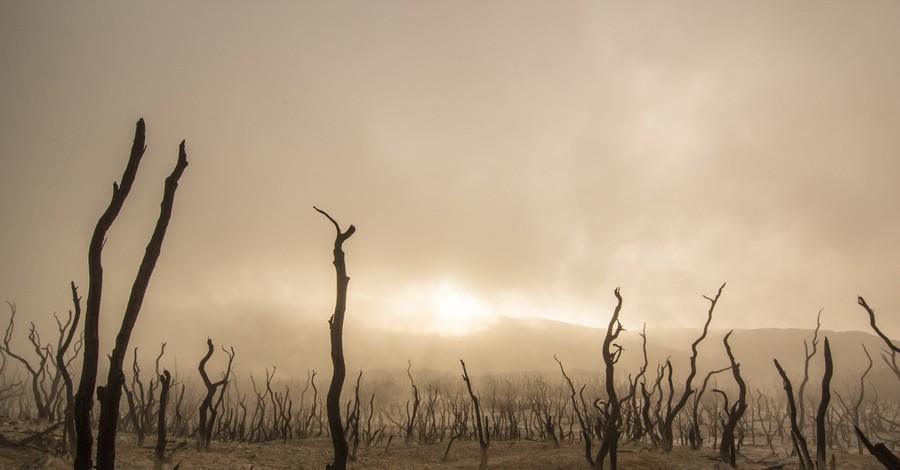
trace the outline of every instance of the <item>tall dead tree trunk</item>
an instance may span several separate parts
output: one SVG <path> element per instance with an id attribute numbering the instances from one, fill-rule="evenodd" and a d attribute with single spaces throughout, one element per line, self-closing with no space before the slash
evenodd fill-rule
<path id="1" fill-rule="evenodd" d="M 808 449 L 807 442 L 798 423 L 796 402 L 795 402 L 792 384 L 786 373 L 776 358 L 774 363 L 782 379 L 787 398 L 788 409 L 791 426 L 791 436 L 794 449 L 799 459 L 799 466 L 801 470 L 810 470 L 814 468 Z"/>
<path id="2" fill-rule="evenodd" d="M 113 191 L 110 203 L 97 222 L 89 245 L 88 256 L 89 283 L 85 311 L 83 362 L 78 390 L 75 399 L 74 424 L 77 440 L 74 470 L 89 470 L 93 467 L 92 462 L 93 440 L 91 425 L 91 415 L 93 407 L 99 356 L 99 325 L 103 278 L 102 252 L 108 230 L 117 217 L 133 185 L 140 162 L 145 150 L 145 125 L 142 118 L 137 123 L 132 149 L 120 184 L 113 183 Z"/>
<path id="3" fill-rule="evenodd" d="M 66 404 L 63 419 L 63 440 L 67 452 L 74 452 L 76 446 L 73 416 L 74 408 L 74 403 L 73 382 L 68 370 L 67 364 L 65 358 L 65 354 L 72 342 L 73 338 L 81 317 L 81 307 L 80 298 L 77 293 L 77 288 L 73 280 L 70 285 L 73 299 L 74 311 L 74 316 L 69 327 L 69 329 L 64 341 L 61 346 L 57 351 L 56 358 L 57 367 L 63 379 L 65 388 Z"/>
<path id="4" fill-rule="evenodd" d="M 214 346 L 212 340 L 208 338 L 207 342 L 208 350 L 199 363 L 198 368 L 202 380 L 207 392 L 199 408 L 198 440 L 197 445 L 197 450 L 208 450 L 211 441 L 213 428 L 217 414 L 218 406 L 213 406 L 212 403 L 218 388 L 220 395 L 220 400 L 224 395 L 225 391 L 231 371 L 234 357 L 234 351 L 232 347 L 230 355 L 228 351 L 223 349 L 229 357 L 228 364 L 222 379 L 214 383 L 210 379 L 205 369 L 205 365 L 211 357 L 214 351 Z"/>
<path id="5" fill-rule="evenodd" d="M 171 373 L 167 370 L 163 370 L 163 373 L 159 377 L 161 388 L 159 402 L 159 409 L 157 419 L 157 441 L 154 452 L 155 460 L 155 470 L 161 470 L 165 459 L 165 453 L 167 441 L 167 437 L 166 414 L 169 396 L 169 392 L 171 381 Z"/>
<path id="6" fill-rule="evenodd" d="M 345 470 L 349 456 L 349 447 L 343 429 L 341 414 L 341 393 L 346 374 L 346 368 L 343 349 L 343 328 L 349 279 L 347 273 L 343 248 L 343 243 L 355 233 L 355 227 L 351 224 L 346 231 L 342 231 L 338 223 L 328 214 L 314 206 L 314 209 L 329 219 L 336 229 L 336 236 L 333 249 L 334 263 L 336 274 L 336 299 L 334 313 L 329 320 L 333 373 L 326 399 L 326 412 L 334 449 L 334 460 L 332 464 L 325 467 L 334 470 Z"/>
<path id="7" fill-rule="evenodd" d="M 619 427 L 621 415 L 621 405 L 615 387 L 615 365 L 618 361 L 622 351 L 621 346 L 613 344 L 623 329 L 618 319 L 622 304 L 622 299 L 619 288 L 615 288 L 614 293 L 617 300 L 617 304 L 610 320 L 601 351 L 602 358 L 605 366 L 605 384 L 608 400 L 603 417 L 604 421 L 602 425 L 603 434 L 594 463 L 594 470 L 603 470 L 604 462 L 608 457 L 611 470 L 617 470 L 617 449 L 618 441 L 621 431 Z"/>
<path id="8" fill-rule="evenodd" d="M 806 411 L 805 400 L 806 396 L 805 392 L 805 388 L 809 380 L 809 365 L 812 359 L 815 355 L 817 351 L 819 342 L 818 338 L 821 322 L 820 322 L 822 310 L 820 309 L 817 315 L 816 326 L 811 343 L 811 352 L 810 345 L 804 341 L 804 352 L 805 356 L 803 377 L 799 386 L 797 395 L 798 417 L 798 424 L 801 430 L 805 428 L 805 415 Z"/>
<path id="9" fill-rule="evenodd" d="M 463 360 L 460 360 L 463 370 L 463 379 L 467 387 L 467 389 L 473 404 L 473 411 L 475 422 L 475 427 L 476 433 L 479 443 L 481 460 L 480 461 L 479 469 L 483 470 L 487 468 L 488 454 L 491 441 L 491 435 L 487 418 L 483 415 L 479 398 L 475 394 Z"/>
<path id="10" fill-rule="evenodd" d="M 98 387 L 97 393 L 100 404 L 100 411 L 98 437 L 98 470 L 113 470 L 115 466 L 115 438 L 119 417 L 119 408 L 125 377 L 123 370 L 123 365 L 131 335 L 137 321 L 152 274 L 161 253 L 162 246 L 172 213 L 176 191 L 179 180 L 188 164 L 184 140 L 179 146 L 178 158 L 172 173 L 165 179 L 164 192 L 156 225 L 147 246 L 136 276 L 110 359 L 110 366 L 106 387 Z"/>
<path id="11" fill-rule="evenodd" d="M 730 409 L 726 406 L 726 419 L 723 429 L 722 438 L 720 442 L 720 456 L 724 462 L 728 464 L 732 467 L 736 467 L 736 458 L 737 454 L 735 440 L 735 430 L 747 407 L 746 400 L 746 385 L 740 373 L 740 364 L 736 362 L 730 346 L 728 340 L 733 330 L 724 336 L 723 340 L 730 363 L 733 376 L 738 386 L 738 398 Z"/>
<path id="12" fill-rule="evenodd" d="M 823 349 L 825 364 L 822 386 L 821 398 L 816 417 L 816 432 L 817 454 L 816 466 L 818 470 L 827 470 L 826 451 L 826 416 L 831 395 L 830 384 L 833 373 L 833 361 L 827 336 L 824 341 L 824 349 Z"/>
<path id="13" fill-rule="evenodd" d="M 670 452 L 673 448 L 674 442 L 673 427 L 675 419 L 679 413 L 687 403 L 689 397 L 694 391 L 692 388 L 692 382 L 697 372 L 696 367 L 698 352 L 698 346 L 706 337 L 715 307 L 726 284 L 724 282 L 713 299 L 704 295 L 703 297 L 710 302 L 707 319 L 700 337 L 692 343 L 692 354 L 690 360 L 690 372 L 685 382 L 685 386 L 681 397 L 673 407 L 668 408 L 662 423 L 661 435 L 663 451 Z M 669 364 L 670 368 L 671 375 L 671 364 Z"/>

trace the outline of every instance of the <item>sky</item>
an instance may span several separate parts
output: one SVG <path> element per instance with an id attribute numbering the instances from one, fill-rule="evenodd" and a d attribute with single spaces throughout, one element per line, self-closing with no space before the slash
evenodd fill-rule
<path id="1" fill-rule="evenodd" d="M 621 286 L 624 326 L 701 327 L 711 296 L 727 281 L 714 321 L 715 328 L 812 328 L 821 308 L 823 329 L 868 331 L 868 321 L 855 296 L 864 295 L 889 335 L 900 336 L 900 184 L 900 5 L 895 2 L 559 2 L 519 1 L 216 2 L 0 2 L 0 298 L 17 303 L 17 332 L 33 321 L 52 337 L 54 315 L 71 310 L 70 280 L 87 294 L 87 248 L 91 232 L 125 166 L 137 118 L 146 119 L 148 146 L 136 184 L 106 243 L 102 341 L 111 347 L 138 264 L 156 219 L 165 177 L 175 164 L 178 143 L 186 138 L 189 164 L 178 189 L 172 221 L 138 323 L 133 344 L 190 343 L 202 352 L 206 336 L 252 348 L 291 343 L 292 330 L 326 330 L 334 300 L 333 226 L 312 208 L 314 204 L 357 231 L 345 244 L 350 281 L 347 322 L 357 328 L 456 335 L 487 327 L 502 316 L 536 317 L 595 326 L 606 325 Z"/>

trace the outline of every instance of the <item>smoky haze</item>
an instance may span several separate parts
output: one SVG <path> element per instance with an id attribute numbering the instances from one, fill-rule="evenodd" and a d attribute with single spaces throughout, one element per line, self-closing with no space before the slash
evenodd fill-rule
<path id="1" fill-rule="evenodd" d="M 86 252 L 91 231 L 124 167 L 136 118 L 146 118 L 149 145 L 134 189 L 103 251 L 106 271 L 102 325 L 103 350 L 110 350 L 135 272 L 157 214 L 163 179 L 175 161 L 179 141 L 186 139 L 190 166 L 182 179 L 170 228 L 132 342 L 150 357 L 163 340 L 187 363 L 202 355 L 206 338 L 235 347 L 254 368 L 298 358 L 298 372 L 327 362 L 324 340 L 334 298 L 333 227 L 311 208 L 315 204 L 359 231 L 346 245 L 349 272 L 348 341 L 376 341 L 366 335 L 434 334 L 446 339 L 496 328 L 509 318 L 537 318 L 598 327 L 609 320 L 612 288 L 621 285 L 626 304 L 622 320 L 628 329 L 702 326 L 706 295 L 728 281 L 715 322 L 718 328 L 811 328 L 820 309 L 825 330 L 869 330 L 855 296 L 866 296 L 889 335 L 900 335 L 899 253 L 900 95 L 900 5 L 884 1 L 860 4 L 568 3 L 518 2 L 407 2 L 247 4 L 227 1 L 212 8 L 184 2 L 47 4 L 14 2 L 0 6 L 0 221 L 0 297 L 17 302 L 17 332 L 33 321 L 45 332 L 55 329 L 51 314 L 71 309 L 67 285 L 72 279 L 87 293 Z"/>

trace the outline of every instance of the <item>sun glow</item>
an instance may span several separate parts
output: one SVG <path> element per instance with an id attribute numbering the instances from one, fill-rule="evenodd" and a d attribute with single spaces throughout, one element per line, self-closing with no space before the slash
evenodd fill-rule
<path id="1" fill-rule="evenodd" d="M 442 282 L 436 286 L 430 294 L 430 309 L 434 322 L 435 331 L 441 334 L 458 335 L 465 334 L 481 328 L 485 320 L 493 316 L 490 308 L 476 296 L 471 294 L 464 289 L 449 282 Z"/>

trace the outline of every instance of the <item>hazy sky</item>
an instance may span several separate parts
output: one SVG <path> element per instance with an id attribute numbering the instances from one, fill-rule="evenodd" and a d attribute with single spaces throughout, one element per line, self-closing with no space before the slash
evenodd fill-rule
<path id="1" fill-rule="evenodd" d="M 124 167 L 138 117 L 147 121 L 148 148 L 131 197 L 110 233 L 105 251 L 104 343 L 111 340 L 158 211 L 164 178 L 175 164 L 178 143 L 186 138 L 190 165 L 181 181 L 170 229 L 138 325 L 137 341 L 204 342 L 207 334 L 229 343 L 266 342 L 297 329 L 326 328 L 335 295 L 331 256 L 334 228 L 311 207 L 315 204 L 358 232 L 345 244 L 351 281 L 348 323 L 412 331 L 461 332 L 499 315 L 534 316 L 598 325 L 608 321 L 616 285 L 623 289 L 625 327 L 702 324 L 708 303 L 701 297 L 728 281 L 714 325 L 728 327 L 811 327 L 822 307 L 824 328 L 867 330 L 867 317 L 854 301 L 861 293 L 880 314 L 885 331 L 900 336 L 900 3 L 891 2 L 533 2 L 518 1 L 311 2 L 0 2 L 0 298 L 17 302 L 22 332 L 30 319 L 52 329 L 51 313 L 69 310 L 69 280 L 87 290 L 86 252 L 91 231 Z"/>

